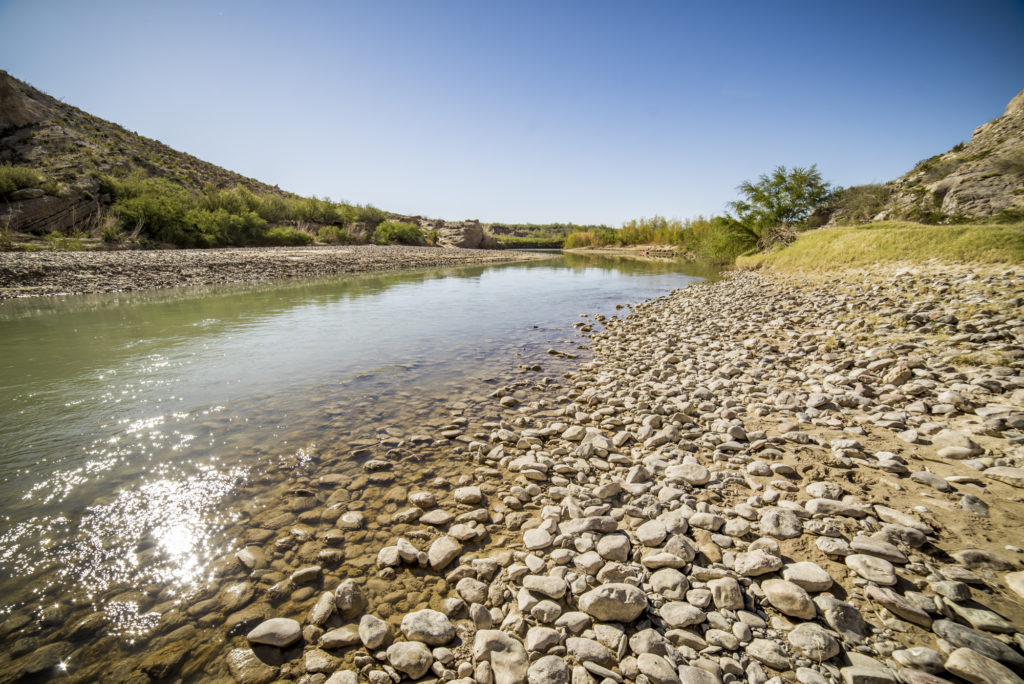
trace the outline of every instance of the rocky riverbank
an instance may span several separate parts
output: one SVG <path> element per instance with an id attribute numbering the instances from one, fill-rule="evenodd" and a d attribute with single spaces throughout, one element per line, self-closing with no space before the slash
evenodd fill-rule
<path id="1" fill-rule="evenodd" d="M 253 283 L 294 278 L 327 278 L 354 273 L 476 264 L 546 258 L 542 255 L 513 251 L 394 246 L 358 245 L 354 246 L 239 248 L 201 250 L 0 252 L 0 299 L 27 296 L 116 292 L 191 286 Z"/>
<path id="2" fill-rule="evenodd" d="M 1024 641 L 1024 280 L 1020 271 L 921 268 L 811 277 L 743 272 L 636 306 L 621 317 L 586 317 L 576 325 L 589 339 L 592 357 L 563 380 L 539 376 L 531 366 L 481 400 L 457 402 L 413 433 L 381 428 L 377 440 L 349 445 L 348 451 L 279 466 L 290 478 L 287 491 L 252 503 L 251 515 L 237 531 L 242 548 L 217 570 L 218 583 L 181 605 L 161 594 L 148 602 L 157 634 L 115 666 L 67 673 L 83 681 L 103 672 L 110 681 L 182 680 L 382 684 L 410 679 L 486 684 L 689 683 L 915 684 L 1021 682 Z M 21 636 L 20 657 L 0 665 L 1 681 L 52 668 L 99 619 L 92 615 L 50 623 L 51 634 Z M 12 616 L 2 631 L 11 640 L 11 628 L 26 621 Z"/>

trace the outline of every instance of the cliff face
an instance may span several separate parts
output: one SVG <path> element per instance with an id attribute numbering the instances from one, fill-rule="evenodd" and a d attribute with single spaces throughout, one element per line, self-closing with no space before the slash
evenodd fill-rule
<path id="1" fill-rule="evenodd" d="M 887 209 L 876 218 L 897 218 L 930 222 L 989 217 L 1024 219 L 1024 90 L 1008 103 L 1003 115 L 976 128 L 970 141 L 920 163 L 910 173 L 890 183 L 893 191 Z"/>

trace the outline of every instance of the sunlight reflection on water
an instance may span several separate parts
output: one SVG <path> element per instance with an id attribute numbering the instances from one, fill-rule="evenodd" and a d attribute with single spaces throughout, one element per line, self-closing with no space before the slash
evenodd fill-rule
<path id="1" fill-rule="evenodd" d="M 580 312 L 660 294 L 693 280 L 671 270 L 651 272 L 531 266 L 525 275 L 519 267 L 466 269 L 460 277 L 408 274 L 288 288 L 112 306 L 8 318 L 0 342 L 0 385 L 11 390 L 0 401 L 0 438 L 13 447 L 0 454 L 0 494 L 8 499 L 0 536 L 0 586 L 5 602 L 29 605 L 87 603 L 109 615 L 109 632 L 132 642 L 147 633 L 160 617 L 150 612 L 155 601 L 180 600 L 209 581 L 214 563 L 232 548 L 224 532 L 244 518 L 235 499 L 270 464 L 311 462 L 317 457 L 313 442 L 348 421 L 358 425 L 363 412 L 399 419 L 413 398 L 444 391 L 445 382 L 475 382 L 507 369 L 523 350 L 565 343 Z M 36 363 L 19 368 L 14 360 L 32 356 Z"/>

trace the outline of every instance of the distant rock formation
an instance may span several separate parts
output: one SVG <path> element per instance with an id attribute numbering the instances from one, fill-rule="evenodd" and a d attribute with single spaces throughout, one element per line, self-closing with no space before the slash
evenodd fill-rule
<path id="1" fill-rule="evenodd" d="M 892 193 L 887 207 L 876 219 L 898 218 L 930 222 L 987 217 L 1024 218 L 1024 89 L 1010 101 L 1003 115 L 976 128 L 970 141 L 920 163 L 909 173 L 891 183 Z"/>
<path id="2" fill-rule="evenodd" d="M 500 243 L 490 232 L 487 225 L 481 223 L 475 219 L 470 219 L 462 221 L 449 221 L 425 218 L 420 216 L 407 216 L 394 214 L 388 216 L 393 220 L 416 224 L 426 232 L 436 231 L 439 235 L 438 242 L 439 246 L 469 249 L 501 249 Z"/>

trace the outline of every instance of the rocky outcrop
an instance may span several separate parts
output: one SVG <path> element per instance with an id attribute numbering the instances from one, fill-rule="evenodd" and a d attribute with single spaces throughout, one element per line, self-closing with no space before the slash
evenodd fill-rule
<path id="1" fill-rule="evenodd" d="M 936 222 L 982 217 L 1024 217 L 1024 94 L 1022 90 L 1008 105 L 1003 115 L 976 128 L 970 141 L 956 146 L 952 150 L 921 162 L 911 172 L 892 182 L 893 193 L 888 206 L 877 218 L 898 218 Z"/>
<path id="2" fill-rule="evenodd" d="M 419 216 L 389 215 L 389 219 L 416 224 L 426 233 L 436 232 L 438 236 L 437 244 L 444 247 L 471 249 L 501 249 L 500 242 L 489 232 L 487 224 L 481 224 L 477 219 L 470 219 L 462 221 L 447 221 L 436 219 L 430 219 Z"/>
<path id="3" fill-rule="evenodd" d="M 38 194 L 25 192 L 34 188 L 20 191 L 27 198 L 18 200 L 14 195 L 4 204 L 0 205 L 0 227 L 18 232 L 40 234 L 56 231 L 64 232 L 87 231 L 93 228 L 101 211 L 101 206 L 96 200 L 77 194 L 66 197 L 48 196 L 39 189 Z"/>

